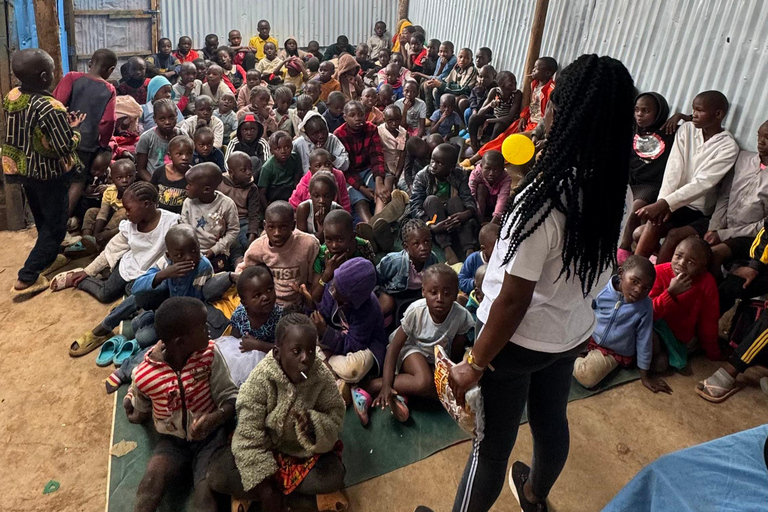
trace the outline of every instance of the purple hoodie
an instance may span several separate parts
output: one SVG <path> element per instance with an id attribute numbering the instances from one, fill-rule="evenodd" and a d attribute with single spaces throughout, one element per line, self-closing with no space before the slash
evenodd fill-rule
<path id="1" fill-rule="evenodd" d="M 344 262 L 334 273 L 333 284 L 338 294 L 347 299 L 348 303 L 343 308 L 339 308 L 338 304 L 330 294 L 330 283 L 326 286 L 318 309 L 327 323 L 327 328 L 320 342 L 336 355 L 344 355 L 366 349 L 372 350 L 377 366 L 377 376 L 381 372 L 386 351 L 387 339 L 384 329 L 384 320 L 378 300 L 373 291 L 377 283 L 376 270 L 372 263 L 365 258 L 357 257 Z"/>

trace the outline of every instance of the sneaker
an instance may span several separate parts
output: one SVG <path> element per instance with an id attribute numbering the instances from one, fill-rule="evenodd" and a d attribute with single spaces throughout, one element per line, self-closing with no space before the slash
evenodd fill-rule
<path id="1" fill-rule="evenodd" d="M 391 395 L 389 402 L 389 406 L 392 413 L 399 422 L 403 423 L 407 421 L 409 417 L 409 409 L 407 405 L 407 400 L 405 397 L 398 395 Z"/>
<path id="2" fill-rule="evenodd" d="M 467 129 L 462 129 L 458 134 L 458 136 L 463 137 L 466 135 L 468 136 L 468 132 Z"/>
<path id="3" fill-rule="evenodd" d="M 521 508 L 522 512 L 548 512 L 546 502 L 534 503 L 529 502 L 525 497 L 523 489 L 524 485 L 529 477 L 530 469 L 527 465 L 520 461 L 516 461 L 513 465 L 509 473 L 508 482 L 511 489 Z"/>
<path id="4" fill-rule="evenodd" d="M 352 399 L 354 408 L 363 426 L 367 426 L 369 422 L 368 412 L 372 402 L 371 396 L 364 390 L 356 386 L 352 391 Z"/>

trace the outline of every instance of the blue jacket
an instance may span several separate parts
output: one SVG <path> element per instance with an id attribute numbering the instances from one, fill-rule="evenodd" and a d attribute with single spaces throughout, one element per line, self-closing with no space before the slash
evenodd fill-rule
<path id="1" fill-rule="evenodd" d="M 161 290 L 167 291 L 170 297 L 176 297 L 180 296 L 193 297 L 205 301 L 203 293 L 203 286 L 213 275 L 213 267 L 209 261 L 205 256 L 201 256 L 200 260 L 195 270 L 182 277 L 163 280 L 158 287 L 153 287 L 153 281 L 156 274 L 162 269 L 170 265 L 171 261 L 166 257 L 164 265 L 155 264 L 140 277 L 135 280 L 131 289 L 131 293 L 135 295 L 144 292 Z"/>
<path id="2" fill-rule="evenodd" d="M 405 249 L 397 253 L 388 253 L 382 258 L 377 267 L 378 284 L 383 287 L 387 293 L 397 293 L 407 290 L 410 273 L 410 262 L 409 255 Z M 425 263 L 424 268 L 438 263 L 436 255 L 433 251 Z"/>
<path id="3" fill-rule="evenodd" d="M 647 297 L 635 303 L 630 304 L 626 303 L 622 294 L 616 290 L 614 283 L 618 276 L 614 276 L 593 301 L 593 308 L 598 322 L 592 337 L 597 344 L 625 356 L 631 356 L 636 355 L 638 368 L 648 370 L 650 365 L 652 353 L 653 321 L 653 307 L 651 299 Z"/>
<path id="4" fill-rule="evenodd" d="M 475 286 L 474 276 L 478 268 L 484 264 L 481 251 L 476 251 L 466 258 L 458 275 L 459 277 L 459 289 L 463 292 L 468 294 L 474 290 Z"/>

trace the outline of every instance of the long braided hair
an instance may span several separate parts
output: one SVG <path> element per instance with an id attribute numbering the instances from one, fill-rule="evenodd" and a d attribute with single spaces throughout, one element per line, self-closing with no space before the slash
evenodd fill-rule
<path id="1" fill-rule="evenodd" d="M 581 282 L 582 291 L 585 297 L 596 283 L 601 273 L 614 262 L 624 210 L 628 178 L 629 159 L 633 134 L 634 84 L 629 72 L 619 60 L 593 55 L 583 55 L 562 71 L 550 101 L 556 109 L 552 126 L 539 161 L 511 195 L 504 209 L 500 238 L 509 239 L 509 247 L 503 261 L 504 266 L 510 261 L 524 240 L 540 227 L 554 209 L 566 216 L 562 254 L 563 267 L 560 274 L 569 279 L 575 274 Z"/>

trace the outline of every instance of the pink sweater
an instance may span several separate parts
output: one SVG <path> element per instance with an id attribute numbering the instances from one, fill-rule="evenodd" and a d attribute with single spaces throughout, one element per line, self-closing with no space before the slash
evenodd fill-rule
<path id="1" fill-rule="evenodd" d="M 311 172 L 307 172 L 303 176 L 288 201 L 295 210 L 300 203 L 310 198 L 309 189 L 309 182 L 312 176 Z M 343 172 L 334 168 L 333 173 L 337 183 L 338 191 L 336 202 L 340 204 L 345 210 L 351 213 L 351 208 L 350 201 L 347 189 L 347 183 Z"/>
<path id="2" fill-rule="evenodd" d="M 507 200 L 510 194 L 512 178 L 506 171 L 500 180 L 492 186 L 486 180 L 482 172 L 482 167 L 479 162 L 476 167 L 472 171 L 469 178 L 469 185 L 472 196 L 477 199 L 476 189 L 479 184 L 485 185 L 489 190 L 489 204 L 494 206 L 493 216 L 502 216 Z M 481 215 L 485 215 L 485 212 L 480 212 Z"/>

